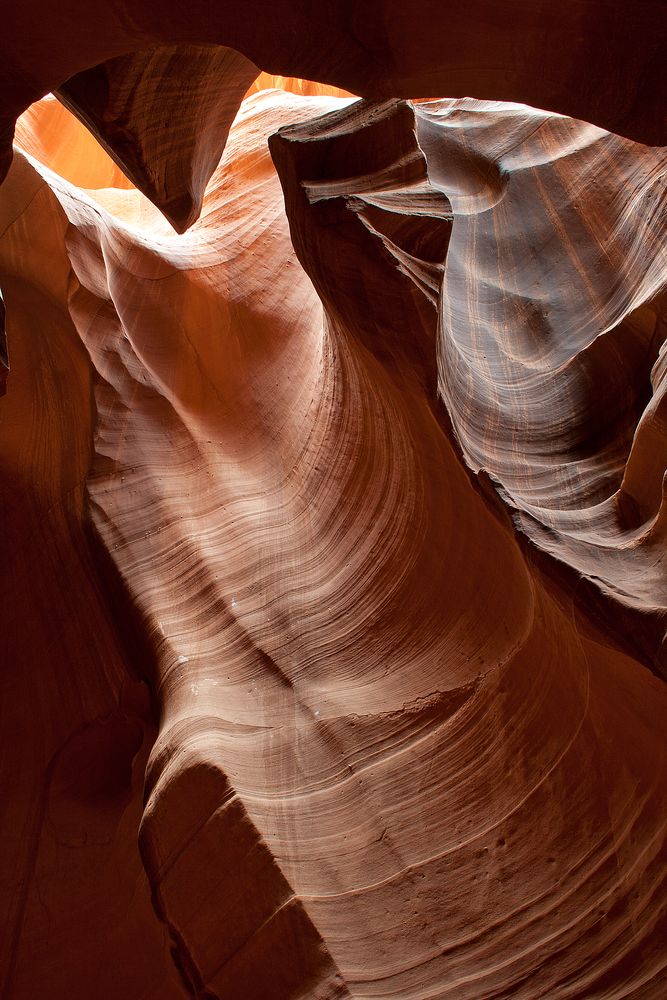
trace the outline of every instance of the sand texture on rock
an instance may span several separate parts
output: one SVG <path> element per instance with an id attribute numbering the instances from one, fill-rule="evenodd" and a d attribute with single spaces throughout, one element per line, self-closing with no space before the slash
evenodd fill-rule
<path id="1" fill-rule="evenodd" d="M 587 121 L 646 144 L 667 143 L 667 21 L 662 0 L 606 0 L 562 0 L 556 5 L 548 0 L 473 0 L 462 6 L 434 0 L 368 0 L 362 4 L 338 0 L 319 5 L 297 0 L 256 0 L 243 4 L 202 0 L 97 0 L 61 0 L 57 5 L 38 0 L 11 0 L 5 6 L 0 44 L 0 180 L 9 168 L 14 123 L 26 109 L 49 92 L 58 93 L 127 167 L 128 176 L 143 190 L 151 187 L 166 203 L 178 224 L 184 226 L 198 200 L 202 171 L 215 168 L 214 146 L 230 123 L 246 88 L 260 70 L 274 77 L 315 81 L 376 100 L 449 96 L 522 102 Z M 163 150 L 173 147 L 174 137 L 192 147 L 192 189 L 185 182 L 188 164 L 164 163 Z M 154 117 L 146 130 L 137 109 L 145 100 Z M 152 141 L 156 127 L 163 139 L 158 150 Z M 219 103 L 211 101 L 218 82 Z"/>
<path id="2" fill-rule="evenodd" d="M 263 62 L 256 52 L 191 49 L 201 71 L 165 147 L 148 111 L 160 97 L 127 52 L 95 119 L 90 89 L 66 91 L 111 157 L 51 97 L 20 119 L 12 166 L 0 191 L 0 271 L 12 368 L 0 407 L 0 507 L 5 541 L 2 781 L 10 812 L 3 824 L 0 997 L 290 1000 L 311 998 L 661 1000 L 667 989 L 665 886 L 665 400 L 665 151 L 550 112 L 474 99 L 358 101 L 305 85 L 252 92 L 234 112 Z M 104 115 L 112 100 L 132 124 L 124 153 Z M 206 64 L 216 57 L 224 95 L 215 101 Z M 311 78 L 351 87 L 357 78 L 325 71 Z"/>

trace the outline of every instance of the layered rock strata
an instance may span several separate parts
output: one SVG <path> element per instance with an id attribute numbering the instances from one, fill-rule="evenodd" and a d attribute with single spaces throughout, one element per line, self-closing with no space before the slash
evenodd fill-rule
<path id="1" fill-rule="evenodd" d="M 166 133 L 186 131 L 195 120 L 203 135 L 190 139 L 195 148 L 193 178 L 194 187 L 206 162 L 213 168 L 214 122 L 224 131 L 234 114 L 220 122 L 221 108 L 212 106 L 210 91 L 218 78 L 221 106 L 239 105 L 251 64 L 271 74 L 308 79 L 343 88 L 372 99 L 460 96 L 524 102 L 597 124 L 643 143 L 667 142 L 665 46 L 667 27 L 661 0 L 612 1 L 602 5 L 592 0 L 564 0 L 556 6 L 543 0 L 528 5 L 522 0 L 475 0 L 462 8 L 431 0 L 406 5 L 402 0 L 379 0 L 361 5 L 338 0 L 323 6 L 289 0 L 243 4 L 139 0 L 91 3 L 64 0 L 56 7 L 37 0 L 7 4 L 0 41 L 0 176 L 4 176 L 11 160 L 11 140 L 16 119 L 35 101 L 59 88 L 76 113 L 97 126 L 104 140 L 126 164 L 133 180 L 154 182 L 141 158 L 147 136 L 136 136 L 138 124 L 124 81 L 135 80 L 150 103 L 161 89 L 157 110 L 169 123 L 162 136 L 167 146 L 173 141 Z M 188 184 L 180 190 L 178 175 L 174 216 L 183 225 L 190 212 Z M 208 106 L 212 120 L 202 122 L 201 113 Z M 183 83 L 178 94 L 166 80 Z"/>
<path id="2" fill-rule="evenodd" d="M 106 187 L 115 167 L 101 158 L 86 191 L 39 163 L 39 138 L 29 121 L 0 197 L 0 268 L 13 360 L 8 395 L 0 402 L 3 519 L 12 557 L 5 599 L 9 661 L 20 665 L 4 695 L 23 767 L 7 844 L 4 997 L 175 996 L 266 998 L 660 998 L 665 990 L 664 825 L 665 745 L 663 512 L 664 154 L 588 125 L 523 107 L 463 101 L 369 103 L 268 91 L 245 100 L 205 195 L 201 181 L 180 215 L 168 204 L 176 185 L 133 176 L 177 226 L 201 205 L 201 218 L 180 237 L 137 190 Z M 172 178 L 198 155 L 204 179 L 227 128 L 227 111 L 212 132 L 182 134 L 164 165 Z M 3 780 L 13 788 L 17 775 L 8 757 Z"/>

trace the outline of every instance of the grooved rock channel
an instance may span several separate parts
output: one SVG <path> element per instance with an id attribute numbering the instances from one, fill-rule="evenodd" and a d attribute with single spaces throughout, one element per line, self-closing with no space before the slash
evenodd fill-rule
<path id="1" fill-rule="evenodd" d="M 0 999 L 291 1000 L 501 1000 L 662 1000 L 667 992 L 665 655 L 667 506 L 665 148 L 636 142 L 661 136 L 659 117 L 627 110 L 650 76 L 648 68 L 623 108 L 552 89 L 549 110 L 468 97 L 419 100 L 455 77 L 416 59 L 417 38 L 389 4 L 374 58 L 393 52 L 392 70 L 373 78 L 349 40 L 350 18 L 332 13 L 331 58 L 282 48 L 290 26 L 269 19 L 250 45 L 238 24 L 228 37 L 202 37 L 199 2 L 188 30 L 167 3 L 158 43 L 140 3 L 131 29 L 151 44 L 129 46 L 128 13 L 85 55 L 41 67 L 62 102 L 48 96 L 20 116 L 0 193 L 0 273 L 8 347 L 0 339 L 0 512 L 3 538 L 1 719 Z M 530 98 L 549 89 L 521 90 L 529 60 L 506 92 L 492 73 L 482 77 L 480 97 Z M 260 70 L 308 75 L 321 83 L 279 79 L 299 94 L 253 82 Z M 24 109 L 6 90 L 7 120 Z M 557 114 L 579 108 L 595 125 Z M 308 5 L 294 4 L 291 16 L 301 26 Z M 640 56 L 657 74 L 654 48 Z"/>

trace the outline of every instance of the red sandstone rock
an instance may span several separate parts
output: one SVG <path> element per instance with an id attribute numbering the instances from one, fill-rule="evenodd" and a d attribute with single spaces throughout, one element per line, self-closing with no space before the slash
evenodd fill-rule
<path id="1" fill-rule="evenodd" d="M 242 94 L 250 63 L 270 73 L 321 81 L 371 98 L 465 96 L 524 102 L 591 122 L 650 145 L 667 142 L 665 47 L 667 43 L 667 25 L 661 0 L 612 1 L 602 5 L 592 0 L 565 0 L 558 4 L 517 0 L 475 0 L 464 7 L 428 0 L 407 5 L 401 0 L 384 0 L 352 6 L 340 1 L 322 6 L 287 0 L 240 5 L 176 0 L 100 3 L 64 0 L 55 7 L 40 0 L 24 0 L 5 9 L 0 47 L 0 178 L 11 160 L 11 139 L 15 119 L 44 93 L 61 89 L 69 105 L 95 128 L 143 190 L 155 182 L 180 227 L 198 204 L 202 169 L 214 167 L 215 142 L 221 142 Z M 157 102 L 169 122 L 167 146 L 176 140 L 193 147 L 192 177 L 170 176 L 156 151 L 133 113 L 146 97 L 153 101 L 158 90 L 164 103 Z M 181 92 L 165 91 L 165 62 Z M 126 83 L 141 78 L 138 95 L 129 95 Z M 164 182 L 176 184 L 173 192 L 160 190 Z M 198 136 L 187 135 L 196 120 Z M 211 102 L 216 88 L 222 104 Z"/>
<path id="2" fill-rule="evenodd" d="M 195 224 L 180 237 L 137 190 L 110 188 L 116 169 L 101 150 L 88 160 L 87 191 L 36 162 L 53 154 L 46 123 L 59 106 L 49 101 L 20 126 L 22 148 L 0 192 L 0 281 L 5 292 L 13 370 L 0 410 L 7 662 L 2 772 L 12 812 L 4 827 L 4 997 L 172 997 L 190 992 L 202 997 L 284 1000 L 297 997 L 496 998 L 663 998 L 666 980 L 664 885 L 665 689 L 660 674 L 665 598 L 661 503 L 664 300 L 664 155 L 583 124 L 522 107 L 463 101 L 369 104 L 270 91 L 244 102 Z M 180 133 L 172 172 L 226 131 L 224 113 L 211 134 Z M 134 844 L 142 809 L 142 768 L 156 731 L 137 679 L 148 683 L 158 726 L 148 765 L 139 843 L 154 910 Z M 81 169 L 63 156 L 62 174 Z M 166 208 L 157 180 L 150 193 Z"/>

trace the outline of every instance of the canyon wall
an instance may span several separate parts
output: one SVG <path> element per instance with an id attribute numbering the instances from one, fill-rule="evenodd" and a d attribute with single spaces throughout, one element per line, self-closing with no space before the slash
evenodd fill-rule
<path id="1" fill-rule="evenodd" d="M 8 126 L 0 200 L 0 268 L 10 369 L 0 407 L 0 498 L 4 540 L 3 607 L 0 998 L 283 1000 L 302 998 L 661 1000 L 667 987 L 665 884 L 665 394 L 667 154 L 660 82 L 660 22 L 653 5 L 612 6 L 598 25 L 595 5 L 566 3 L 557 24 L 542 8 L 504 20 L 495 4 L 444 21 L 424 2 L 408 18 L 391 2 L 355 15 L 335 4 L 316 23 L 308 5 L 261 7 L 256 20 L 192 8 L 101 8 L 80 43 L 46 46 L 46 20 L 28 45 L 7 46 L 2 112 Z M 447 30 L 459 40 L 442 57 Z"/>

